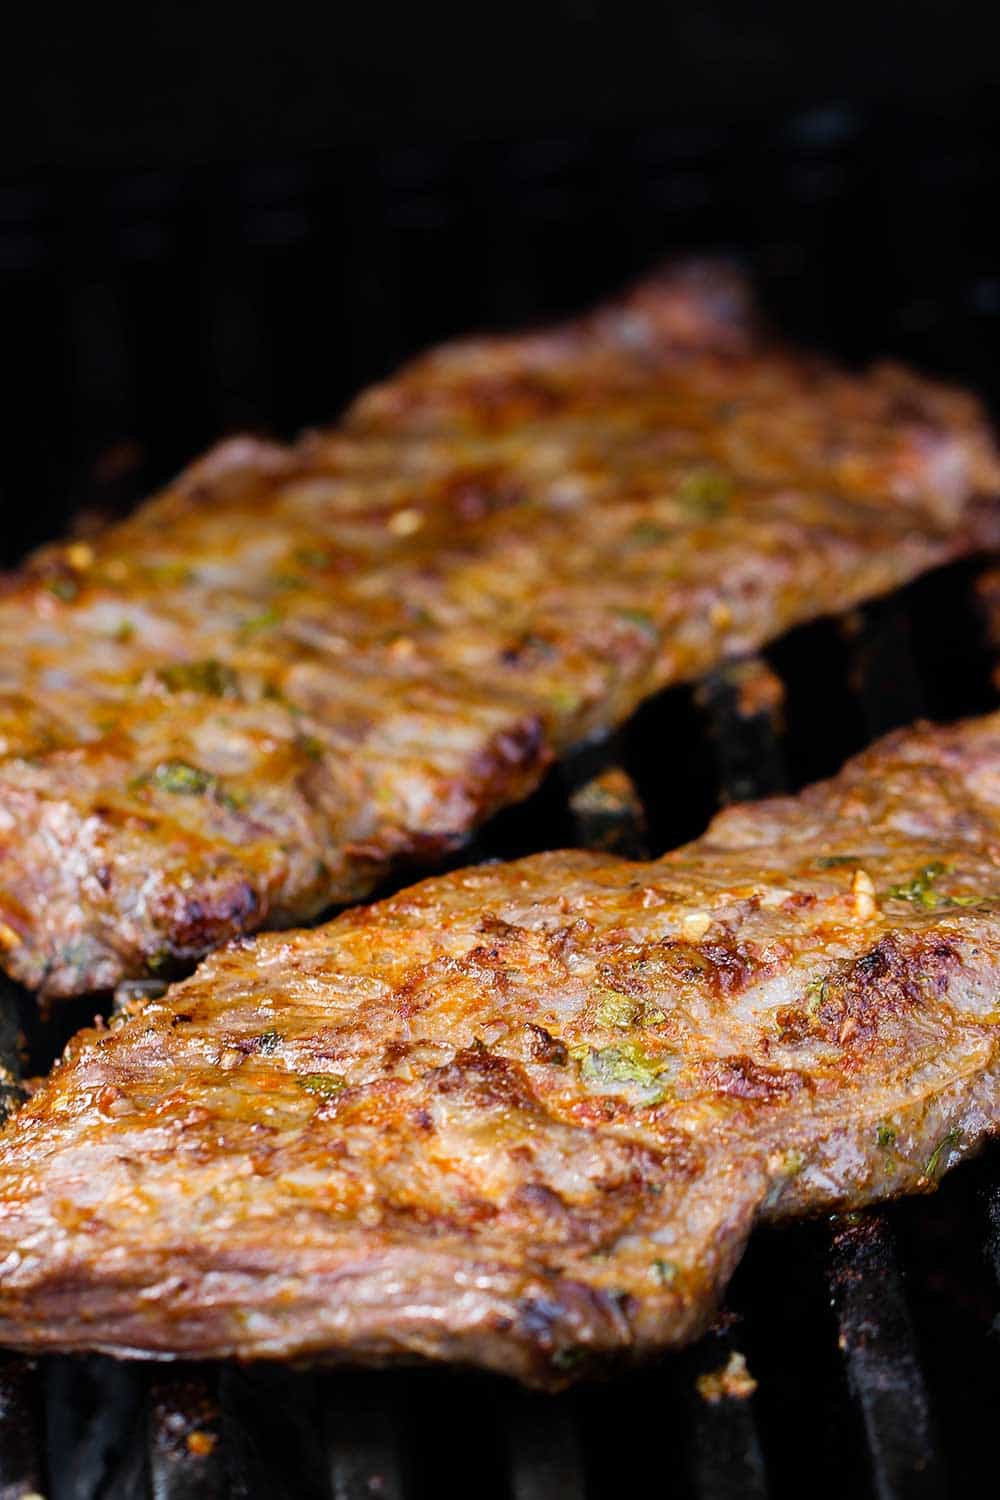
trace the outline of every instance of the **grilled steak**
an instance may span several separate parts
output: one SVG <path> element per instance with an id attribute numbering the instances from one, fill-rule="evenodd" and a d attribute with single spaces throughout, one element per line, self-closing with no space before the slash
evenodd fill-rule
<path id="1" fill-rule="evenodd" d="M 720 270 L 687 267 L 642 285 L 619 302 L 554 332 L 466 342 L 436 351 L 360 399 L 340 426 L 285 448 L 239 439 L 221 447 L 145 508 L 95 543 L 71 542 L 38 552 L 0 594 L 0 955 L 8 972 L 47 998 L 89 991 L 199 955 L 233 934 L 292 923 L 367 893 L 391 864 L 451 850 L 488 814 L 533 789 L 553 754 L 620 721 L 646 694 L 762 642 L 797 622 L 876 594 L 984 541 L 1000 541 L 998 461 L 974 401 L 891 367 L 856 377 L 769 345 L 756 331 L 742 285 Z"/>
<path id="2" fill-rule="evenodd" d="M 726 810 L 701 840 L 650 864 L 561 852 L 435 878 L 311 932 L 240 939 L 211 956 L 194 976 L 121 1024 L 80 1035 L 60 1067 L 0 1135 L 0 1341 L 26 1349 L 101 1349 L 123 1354 L 358 1359 L 424 1356 L 470 1361 L 553 1387 L 605 1356 L 638 1356 L 691 1339 L 705 1324 L 756 1220 L 924 1190 L 996 1126 L 1000 1078 L 1000 714 L 952 728 L 898 732 L 804 795 Z"/>

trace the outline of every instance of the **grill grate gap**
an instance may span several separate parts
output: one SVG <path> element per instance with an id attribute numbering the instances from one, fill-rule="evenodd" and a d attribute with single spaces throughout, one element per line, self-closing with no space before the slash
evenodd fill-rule
<path id="1" fill-rule="evenodd" d="M 137 1492 L 131 1485 L 145 1469 L 145 1430 L 143 1412 L 146 1372 L 133 1366 L 101 1357 L 81 1356 L 45 1360 L 42 1365 L 45 1418 L 45 1444 L 48 1487 L 44 1492 L 48 1500 L 131 1500 Z"/>

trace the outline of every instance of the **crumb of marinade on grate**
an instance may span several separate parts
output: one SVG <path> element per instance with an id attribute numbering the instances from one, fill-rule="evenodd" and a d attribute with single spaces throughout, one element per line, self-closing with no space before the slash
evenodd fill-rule
<path id="1" fill-rule="evenodd" d="M 710 1404 L 716 1405 L 723 1399 L 747 1399 L 756 1391 L 758 1384 L 748 1370 L 745 1356 L 734 1350 L 730 1355 L 726 1365 L 715 1371 L 700 1375 L 696 1381 L 696 1388 L 700 1397 Z"/>

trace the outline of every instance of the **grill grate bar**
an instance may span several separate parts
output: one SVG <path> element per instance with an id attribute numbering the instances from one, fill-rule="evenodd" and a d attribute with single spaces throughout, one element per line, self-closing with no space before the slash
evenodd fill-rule
<path id="1" fill-rule="evenodd" d="M 911 723 L 925 712 L 925 693 L 914 657 L 909 617 L 905 602 L 894 596 L 852 612 L 841 620 L 841 631 L 848 644 L 851 658 L 849 673 L 850 684 L 861 708 L 869 738 L 877 737 L 899 726 Z"/>
<path id="2" fill-rule="evenodd" d="M 17 1500 L 42 1491 L 43 1484 L 40 1466 L 38 1436 L 40 1421 L 38 1381 L 34 1372 L 21 1357 L 0 1355 L 0 1478 L 0 1500 Z"/>
<path id="3" fill-rule="evenodd" d="M 784 696 L 783 685 L 768 665 L 759 657 L 732 663 L 710 676 L 696 690 L 696 701 L 707 719 L 708 730 L 715 754 L 720 798 L 724 803 L 758 799 L 780 793 L 787 788 L 787 777 L 780 737 L 780 721 Z"/>
<path id="4" fill-rule="evenodd" d="M 17 989 L 0 972 L 0 1126 L 5 1121 L 9 1112 L 24 1096 L 20 1085 L 22 1037 Z"/>
<path id="5" fill-rule="evenodd" d="M 996 1278 L 1000 1283 L 1000 1181 L 991 1181 L 984 1188 L 981 1195 L 987 1222 L 987 1230 L 985 1244 L 985 1251 Z"/>
<path id="6" fill-rule="evenodd" d="M 930 1403 L 918 1354 L 894 1240 L 882 1213 L 851 1216 L 833 1231 L 828 1278 L 850 1390 L 862 1413 L 878 1500 L 940 1496 L 944 1493 L 944 1475 Z"/>
<path id="7" fill-rule="evenodd" d="M 137 1500 L 144 1494 L 147 1463 L 146 1425 L 143 1419 L 144 1373 L 128 1363 L 88 1355 L 45 1360 L 41 1366 L 43 1377 L 48 1482 L 47 1500 Z"/>
<path id="8" fill-rule="evenodd" d="M 330 1377 L 323 1393 L 323 1427 L 330 1500 L 406 1500 L 411 1491 L 405 1462 L 403 1434 L 405 1424 L 399 1383 L 390 1376 L 381 1381 L 376 1373 L 359 1379 L 349 1374 Z"/>
<path id="9" fill-rule="evenodd" d="M 765 1500 L 770 1492 L 766 1477 L 763 1454 L 751 1403 L 747 1398 L 724 1397 L 716 1404 L 710 1404 L 695 1392 L 691 1399 L 692 1454 L 691 1463 L 695 1494 L 702 1500 Z M 714 1369 L 724 1366 L 735 1351 L 735 1340 L 727 1330 L 704 1339 L 703 1344 L 710 1357 L 702 1362 Z"/>
<path id="10" fill-rule="evenodd" d="M 577 1415 L 570 1397 L 561 1397 L 542 1403 L 536 1398 L 521 1392 L 514 1392 L 508 1404 L 505 1424 L 509 1470 L 509 1491 L 511 1500 L 583 1500 L 586 1493 L 586 1476 Z"/>

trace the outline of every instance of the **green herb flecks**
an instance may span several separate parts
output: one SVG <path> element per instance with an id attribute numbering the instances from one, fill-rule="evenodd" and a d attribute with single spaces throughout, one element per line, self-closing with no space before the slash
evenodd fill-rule
<path id="1" fill-rule="evenodd" d="M 145 967 L 150 974 L 160 976 L 173 967 L 174 961 L 174 955 L 169 947 L 164 947 L 151 954 L 146 960 Z"/>
<path id="2" fill-rule="evenodd" d="M 318 761 L 322 758 L 326 748 L 322 740 L 314 736 L 302 736 L 296 741 L 299 746 L 310 759 Z"/>
<path id="3" fill-rule="evenodd" d="M 157 676 L 162 685 L 170 692 L 191 692 L 218 698 L 237 696 L 238 676 L 230 667 L 213 658 L 206 660 L 171 664 L 158 670 Z"/>
<path id="4" fill-rule="evenodd" d="M 865 856 L 849 854 L 844 855 L 828 856 L 817 858 L 816 863 L 819 868 L 826 869 L 844 866 L 858 866 L 863 864 Z"/>
<path id="5" fill-rule="evenodd" d="M 599 1048 L 586 1047 L 573 1049 L 573 1054 L 580 1063 L 581 1076 L 586 1082 L 612 1089 L 617 1085 L 636 1085 L 649 1095 L 643 1102 L 649 1104 L 660 1102 L 666 1091 L 659 1081 L 660 1065 L 635 1043 L 623 1042 L 614 1046 Z"/>
<path id="6" fill-rule="evenodd" d="M 330 1097 L 342 1091 L 346 1086 L 346 1081 L 341 1075 L 333 1073 L 314 1073 L 299 1076 L 296 1081 L 301 1088 L 311 1094 L 321 1097 Z"/>
<path id="7" fill-rule="evenodd" d="M 886 894 L 889 898 L 906 901 L 929 910 L 939 907 L 974 905 L 982 899 L 979 895 L 954 896 L 941 893 L 935 887 L 935 883 L 941 876 L 951 872 L 953 866 L 937 861 L 924 866 L 908 881 L 888 887 Z"/>
<path id="8" fill-rule="evenodd" d="M 826 998 L 827 984 L 826 976 L 815 978 L 809 982 L 806 988 L 805 1008 L 808 1015 L 815 1017 L 818 1013 Z"/>
<path id="9" fill-rule="evenodd" d="M 564 1347 L 556 1350 L 551 1357 L 551 1363 L 554 1368 L 560 1371 L 570 1371 L 578 1368 L 585 1359 L 585 1351 L 577 1347 Z"/>
<path id="10" fill-rule="evenodd" d="M 700 519 L 709 519 L 717 517 L 725 513 L 732 497 L 733 484 L 728 476 L 718 470 L 704 469 L 692 472 L 683 479 L 677 491 L 677 499 L 693 515 Z"/>
<path id="11" fill-rule="evenodd" d="M 319 548 L 302 547 L 295 550 L 293 554 L 295 562 L 301 566 L 317 570 L 327 568 L 331 562 L 331 553 Z"/>
<path id="12" fill-rule="evenodd" d="M 670 1286 L 675 1282 L 679 1274 L 679 1268 L 675 1262 L 665 1259 L 656 1259 L 650 1264 L 649 1271 L 650 1276 L 659 1286 Z"/>
<path id="13" fill-rule="evenodd" d="M 560 713 L 571 714 L 579 709 L 583 701 L 581 695 L 572 689 L 557 687 L 551 690 L 548 695 L 552 707 Z"/>
<path id="14" fill-rule="evenodd" d="M 876 1142 L 884 1154 L 883 1162 L 885 1171 L 890 1174 L 895 1173 L 897 1164 L 895 1153 L 897 1134 L 895 1128 L 883 1122 L 876 1127 Z"/>
<path id="15" fill-rule="evenodd" d="M 178 795 L 202 795 L 216 787 L 217 777 L 181 759 L 171 759 L 157 765 L 148 778 L 150 784 L 159 790 Z"/>
<path id="16" fill-rule="evenodd" d="M 654 521 L 644 520 L 636 523 L 628 533 L 629 541 L 641 546 L 656 545 L 667 541 L 673 536 L 670 528 Z"/>
<path id="17" fill-rule="evenodd" d="M 78 598 L 80 590 L 79 584 L 75 578 L 64 575 L 50 578 L 47 583 L 48 591 L 56 598 L 62 602 L 69 603 L 73 602 Z"/>
<path id="18" fill-rule="evenodd" d="M 225 787 L 217 776 L 181 759 L 172 759 L 159 763 L 151 772 L 135 777 L 129 784 L 130 789 L 137 790 L 148 787 L 175 795 L 186 796 L 212 796 L 217 803 L 232 811 L 238 811 L 246 802 L 246 794 Z"/>
<path id="19" fill-rule="evenodd" d="M 151 581 L 169 588 L 185 585 L 194 581 L 196 575 L 188 565 L 182 563 L 169 561 L 150 565 L 146 568 L 146 574 Z"/>
<path id="20" fill-rule="evenodd" d="M 636 1025 L 654 1025 L 665 1020 L 663 1011 L 644 1000 L 638 1000 L 620 991 L 608 989 L 599 992 L 595 1012 L 595 1018 L 599 1024 L 623 1030 Z"/>
<path id="21" fill-rule="evenodd" d="M 241 623 L 241 634 L 245 637 L 254 635 L 277 626 L 281 620 L 281 616 L 278 610 L 272 606 L 268 606 L 255 615 L 249 617 Z"/>
<path id="22" fill-rule="evenodd" d="M 651 639 L 658 639 L 659 631 L 654 617 L 645 610 L 621 608 L 615 611 L 616 616 L 625 623 L 633 626 L 640 630 Z"/>
<path id="23" fill-rule="evenodd" d="M 962 1132 L 954 1127 L 940 1140 L 934 1148 L 925 1165 L 923 1175 L 930 1180 L 934 1178 L 943 1154 L 958 1143 L 961 1139 Z"/>

